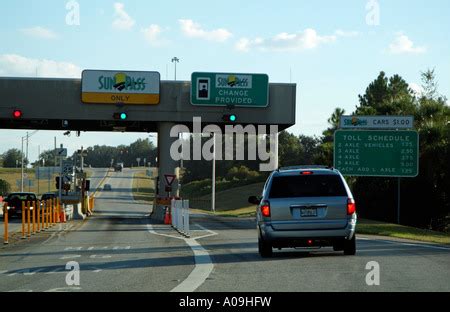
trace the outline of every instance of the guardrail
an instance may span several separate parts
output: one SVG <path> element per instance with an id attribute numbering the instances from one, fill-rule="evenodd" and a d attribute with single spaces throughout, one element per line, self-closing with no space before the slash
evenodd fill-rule
<path id="1" fill-rule="evenodd" d="M 190 237 L 189 214 L 189 200 L 177 200 L 173 199 L 170 206 L 171 210 L 172 218 L 172 227 L 178 231 L 181 234 L 187 237 Z"/>

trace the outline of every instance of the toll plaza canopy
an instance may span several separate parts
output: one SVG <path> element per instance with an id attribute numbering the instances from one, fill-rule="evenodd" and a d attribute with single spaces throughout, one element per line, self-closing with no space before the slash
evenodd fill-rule
<path id="1" fill-rule="evenodd" d="M 161 81 L 160 88 L 160 100 L 158 105 L 132 105 L 120 103 L 110 104 L 87 104 L 82 102 L 81 89 L 81 79 L 10 78 L 0 78 L 0 128 L 7 129 L 31 129 L 54 130 L 89 131 L 153 132 L 158 132 L 158 122 L 170 122 L 192 126 L 194 117 L 201 117 L 203 123 L 224 125 L 223 116 L 230 113 L 236 115 L 236 123 L 244 125 L 248 124 L 261 125 L 278 125 L 280 131 L 295 124 L 296 108 L 296 84 L 269 83 L 269 102 L 267 107 L 237 107 L 197 106 L 190 104 L 191 82 Z M 126 113 L 126 120 L 121 120 L 116 116 L 121 113 Z"/>

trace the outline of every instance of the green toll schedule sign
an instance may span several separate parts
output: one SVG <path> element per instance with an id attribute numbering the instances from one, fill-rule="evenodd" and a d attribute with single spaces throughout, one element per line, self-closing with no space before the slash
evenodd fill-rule
<path id="1" fill-rule="evenodd" d="M 192 74 L 191 83 L 192 83 L 191 92 L 191 101 L 192 105 L 207 106 L 224 106 L 247 107 L 263 108 L 268 106 L 269 102 L 269 79 L 267 74 L 249 74 L 227 73 L 210 73 L 196 72 Z"/>
<path id="2" fill-rule="evenodd" d="M 402 177 L 416 177 L 418 174 L 419 163 L 418 159 L 419 155 L 419 137 L 417 131 L 401 131 L 349 130 L 339 130 L 335 132 L 334 149 L 334 165 L 343 175 L 354 176 Z"/>

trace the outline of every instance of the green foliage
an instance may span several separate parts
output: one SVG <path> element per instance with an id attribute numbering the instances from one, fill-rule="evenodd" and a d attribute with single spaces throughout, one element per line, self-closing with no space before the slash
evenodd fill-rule
<path id="1" fill-rule="evenodd" d="M 238 167 L 232 167 L 228 172 L 227 176 L 227 180 L 231 181 L 232 180 L 242 180 L 255 179 L 259 177 L 261 177 L 260 176 L 259 172 L 251 170 L 245 166 L 240 166 Z"/>
<path id="2" fill-rule="evenodd" d="M 205 180 L 195 181 L 182 185 L 181 192 L 182 197 L 195 199 L 212 193 L 212 179 L 203 179 Z M 236 180 L 238 179 L 230 180 L 222 179 L 216 180 L 216 192 L 219 192 L 238 187 L 266 181 L 265 180 L 265 177 L 261 176 L 249 178 L 244 180 Z"/>
<path id="3" fill-rule="evenodd" d="M 114 163 L 123 162 L 126 167 L 137 166 L 138 164 L 136 160 L 137 158 L 141 158 L 140 166 L 144 165 L 144 158 L 154 166 L 156 165 L 156 160 L 157 154 L 156 147 L 147 139 L 143 140 L 139 139 L 128 146 L 122 145 L 117 147 L 105 146 L 101 146 L 97 145 L 93 147 L 89 147 L 87 150 L 87 156 L 84 160 L 85 164 L 94 167 L 110 167 L 112 160 Z M 75 153 L 72 157 L 76 159 L 78 158 Z"/>
<path id="4" fill-rule="evenodd" d="M 7 151 L 2 155 L 3 163 L 3 167 L 6 168 L 12 168 L 21 167 L 22 158 L 22 154 L 20 150 L 16 149 L 11 149 Z M 28 163 L 28 160 L 24 158 L 24 163 L 25 167 Z"/>
<path id="5" fill-rule="evenodd" d="M 415 115 L 415 128 L 419 131 L 420 141 L 420 172 L 418 178 L 408 179 L 402 179 L 402 223 L 417 226 L 439 230 L 444 230 L 446 226 L 446 219 L 450 212 L 450 169 L 449 165 L 450 125 L 450 109 L 444 97 L 438 94 L 436 77 L 433 69 L 422 73 L 423 92 L 419 95 L 414 94 L 405 81 L 398 74 L 388 79 L 383 71 L 375 81 L 370 84 L 363 96 L 359 96 L 360 104 L 356 109 L 355 114 L 386 115 Z M 359 203 L 360 215 L 380 220 L 391 221 L 396 220 L 397 191 L 397 179 L 389 179 L 360 177 L 355 179 L 353 186 L 354 191 Z"/>
<path id="6" fill-rule="evenodd" d="M 0 179 L 0 195 L 6 195 L 10 193 L 11 191 L 11 186 L 7 181 Z"/>

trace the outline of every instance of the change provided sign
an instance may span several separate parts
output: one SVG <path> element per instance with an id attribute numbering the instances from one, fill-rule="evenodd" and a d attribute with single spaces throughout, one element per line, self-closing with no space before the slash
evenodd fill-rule
<path id="1" fill-rule="evenodd" d="M 156 72 L 118 71 L 85 70 L 82 74 L 82 102 L 87 103 L 98 104 L 130 104 L 153 105 L 159 104 L 160 100 L 160 74 Z"/>
<path id="2" fill-rule="evenodd" d="M 419 139 L 417 131 L 375 131 L 343 130 L 335 131 L 334 160 L 334 167 L 340 171 L 343 175 L 356 176 L 402 177 L 416 177 L 418 174 L 419 160 Z"/>
<path id="3" fill-rule="evenodd" d="M 206 73 L 196 72 L 192 74 L 191 101 L 192 105 L 215 106 L 228 106 L 230 105 L 238 107 L 267 107 L 269 103 L 269 79 L 267 74 L 244 74 L 222 73 Z"/>

